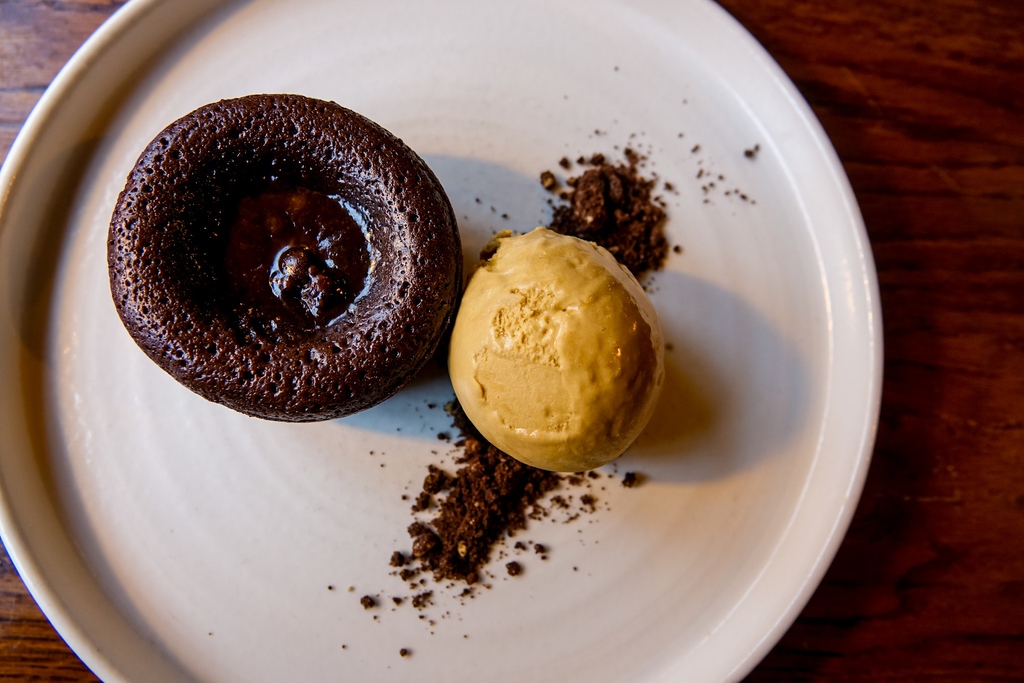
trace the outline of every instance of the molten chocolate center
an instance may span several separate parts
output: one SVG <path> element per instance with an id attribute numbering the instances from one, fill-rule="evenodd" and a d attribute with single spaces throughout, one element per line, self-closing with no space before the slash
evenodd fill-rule
<path id="1" fill-rule="evenodd" d="M 371 262 L 368 241 L 357 210 L 339 197 L 301 188 L 271 186 L 266 192 L 240 200 L 236 219 L 230 228 L 225 257 L 225 269 L 232 288 L 255 314 L 273 321 L 272 328 L 284 321 L 308 330 L 323 327 L 342 314 L 364 289 Z"/>

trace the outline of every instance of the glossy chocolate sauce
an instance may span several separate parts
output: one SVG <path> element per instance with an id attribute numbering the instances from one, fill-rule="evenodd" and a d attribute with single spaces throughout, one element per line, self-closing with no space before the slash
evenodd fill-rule
<path id="1" fill-rule="evenodd" d="M 236 217 L 230 228 L 225 256 L 225 270 L 232 288 L 257 314 L 278 326 L 283 323 L 307 329 L 321 328 L 339 317 L 364 289 L 372 260 L 360 214 L 339 196 L 327 195 L 307 189 L 272 185 L 265 192 L 241 199 Z"/>

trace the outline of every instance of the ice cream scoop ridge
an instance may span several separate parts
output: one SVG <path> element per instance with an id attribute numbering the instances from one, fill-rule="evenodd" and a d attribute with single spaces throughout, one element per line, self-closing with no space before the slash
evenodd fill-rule
<path id="1" fill-rule="evenodd" d="M 634 441 L 652 416 L 664 378 L 663 341 L 657 314 L 639 283 L 610 253 L 595 244 L 540 228 L 521 236 L 499 238 L 497 250 L 470 278 L 453 331 L 449 355 L 449 367 L 455 392 L 466 413 L 482 435 L 499 448 L 527 464 L 555 471 L 584 471 L 614 460 Z"/>

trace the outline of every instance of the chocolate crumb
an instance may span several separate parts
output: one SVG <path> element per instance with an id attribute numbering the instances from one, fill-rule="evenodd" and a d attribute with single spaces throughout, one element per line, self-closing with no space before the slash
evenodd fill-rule
<path id="1" fill-rule="evenodd" d="M 540 175 L 540 180 L 541 184 L 544 189 L 551 190 L 555 188 L 557 184 L 557 180 L 552 172 L 545 170 Z"/>
<path id="2" fill-rule="evenodd" d="M 409 532 L 413 539 L 413 557 L 418 558 L 425 557 L 437 549 L 442 543 L 440 538 L 431 530 L 427 527 L 422 533 L 414 534 L 412 529 L 417 525 L 415 524 L 409 527 Z"/>
<path id="3" fill-rule="evenodd" d="M 639 476 L 634 472 L 626 472 L 623 478 L 622 485 L 627 488 L 632 488 L 636 486 L 640 483 Z"/>
<path id="4" fill-rule="evenodd" d="M 428 465 L 428 474 L 425 478 L 423 484 L 423 492 L 431 494 L 436 494 L 449 488 L 452 482 L 451 477 L 445 472 L 439 468 L 433 465 Z"/>
<path id="5" fill-rule="evenodd" d="M 403 567 L 406 562 L 406 558 L 404 554 L 399 551 L 395 551 L 391 556 L 390 561 L 390 566 L 395 567 Z"/>
<path id="6" fill-rule="evenodd" d="M 507 573 L 511 576 L 517 576 L 521 574 L 522 570 L 522 566 L 516 561 L 511 561 L 506 564 Z"/>
<path id="7" fill-rule="evenodd" d="M 555 206 L 550 227 L 553 231 L 593 241 L 606 248 L 637 277 L 649 270 L 659 269 L 664 261 L 668 248 L 662 227 L 666 215 L 653 195 L 655 181 L 642 176 L 639 169 L 644 157 L 630 147 L 623 151 L 627 163 L 610 164 L 601 153 L 592 155 L 589 163 L 593 165 L 580 176 L 569 178 L 566 183 L 573 189 L 568 193 L 567 204 Z"/>
<path id="8" fill-rule="evenodd" d="M 403 657 L 408 657 L 411 653 L 411 651 L 407 648 L 401 648 L 399 651 L 400 656 Z"/>
<path id="9" fill-rule="evenodd" d="M 405 598 L 397 596 L 395 596 L 391 598 L 395 605 L 401 605 Z"/>
<path id="10" fill-rule="evenodd" d="M 428 509 L 432 503 L 432 496 L 427 492 L 423 490 L 417 497 L 412 507 L 412 512 L 419 512 Z"/>
<path id="11" fill-rule="evenodd" d="M 433 591 L 426 591 L 412 597 L 412 605 L 417 609 L 422 609 L 426 607 L 430 604 L 433 593 Z"/>
<path id="12" fill-rule="evenodd" d="M 451 478 L 437 468 L 432 469 L 425 480 L 425 489 L 443 483 L 448 492 L 439 503 L 439 511 L 429 523 L 415 522 L 408 529 L 413 541 L 413 555 L 421 567 L 431 572 L 438 581 L 450 580 L 463 581 L 471 585 L 477 582 L 479 569 L 489 560 L 492 546 L 508 533 L 525 528 L 528 516 L 541 497 L 559 484 L 559 475 L 525 465 L 498 450 L 479 435 L 454 401 L 446 409 L 452 416 L 456 427 L 464 436 L 463 452 L 458 461 L 461 466 Z"/>
<path id="13" fill-rule="evenodd" d="M 571 161 L 566 156 L 561 158 L 558 163 L 562 168 L 567 170 L 571 168 Z"/>
<path id="14" fill-rule="evenodd" d="M 545 546 L 541 544 L 534 544 L 534 546 L 533 546 L 535 554 L 542 554 L 546 552 L 547 550 Z"/>
<path id="15" fill-rule="evenodd" d="M 376 606 L 376 602 L 372 596 L 366 595 L 360 599 L 360 603 L 364 608 L 368 610 Z"/>
<path id="16" fill-rule="evenodd" d="M 514 544 L 514 548 L 518 550 L 526 550 L 526 546 L 522 541 L 518 541 Z"/>

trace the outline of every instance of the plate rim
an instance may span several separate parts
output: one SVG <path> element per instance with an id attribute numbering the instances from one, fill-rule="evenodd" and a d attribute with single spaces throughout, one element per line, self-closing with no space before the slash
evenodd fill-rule
<path id="1" fill-rule="evenodd" d="M 860 430 L 854 461 L 853 474 L 829 536 L 823 545 L 814 563 L 807 567 L 800 591 L 793 596 L 788 607 L 775 624 L 735 667 L 728 680 L 740 680 L 752 671 L 790 629 L 819 587 L 846 536 L 861 498 L 872 459 L 879 424 L 884 374 L 884 351 L 883 320 L 877 271 L 866 226 L 854 191 L 837 152 L 821 122 L 794 82 L 770 53 L 742 23 L 714 0 L 701 0 L 722 18 L 741 39 L 741 44 L 774 79 L 775 86 L 780 88 L 812 138 L 830 171 L 830 181 L 842 196 L 844 210 L 855 241 L 858 269 L 863 290 L 868 296 L 866 302 L 866 335 L 869 340 L 866 351 L 870 369 L 863 405 L 866 419 Z M 792 518 L 800 514 L 798 505 Z M 809 472 L 807 482 L 808 486 L 813 472 Z"/>

